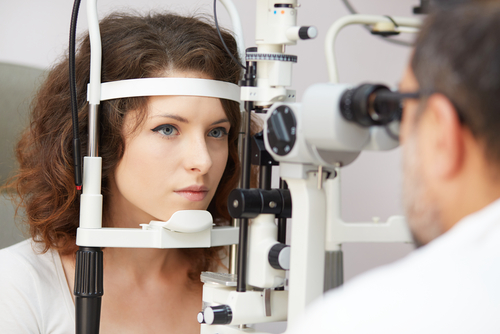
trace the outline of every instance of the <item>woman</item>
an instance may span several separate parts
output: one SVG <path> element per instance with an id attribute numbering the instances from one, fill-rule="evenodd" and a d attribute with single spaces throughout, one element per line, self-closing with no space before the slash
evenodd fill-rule
<path id="1" fill-rule="evenodd" d="M 238 102 L 206 97 L 158 96 L 120 99 L 101 102 L 100 137 L 99 155 L 103 161 L 102 191 L 104 198 L 103 225 L 113 227 L 136 227 L 151 220 L 167 221 L 173 212 L 184 209 L 209 209 L 217 225 L 228 224 L 229 218 L 226 206 L 227 194 L 237 185 L 239 166 L 237 151 L 237 137 L 241 123 Z M 69 333 L 74 331 L 74 312 L 73 289 L 76 245 L 75 236 L 78 225 L 79 197 L 74 185 L 72 161 L 72 141 L 68 63 L 67 58 L 52 69 L 34 101 L 30 125 L 17 145 L 17 156 L 21 169 L 10 185 L 20 197 L 32 239 L 0 251 L 0 295 L 0 320 L 6 333 Z M 220 263 L 221 248 L 199 249 L 134 249 L 104 248 L 104 295 L 102 299 L 101 333 L 200 333 L 196 315 L 200 310 L 202 287 L 199 278 L 200 271 L 216 269 Z M 103 52 L 102 61 L 102 82 L 151 77 L 183 77 L 202 78 L 237 83 L 240 76 L 240 69 L 224 48 L 214 27 L 200 19 L 167 14 L 140 16 L 115 14 L 103 19 L 100 25 Z M 82 42 L 76 56 L 76 68 L 81 141 L 85 149 L 87 140 L 87 113 L 86 90 L 89 79 L 90 46 L 88 35 Z M 237 57 L 236 43 L 230 34 L 222 31 L 222 36 L 230 51 Z"/>

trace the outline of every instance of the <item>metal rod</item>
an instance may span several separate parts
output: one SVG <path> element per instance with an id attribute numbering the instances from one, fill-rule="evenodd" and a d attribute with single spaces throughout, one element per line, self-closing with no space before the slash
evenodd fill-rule
<path id="1" fill-rule="evenodd" d="M 88 129 L 89 133 L 88 146 L 88 156 L 93 157 L 98 157 L 99 128 L 99 115 L 98 113 L 99 109 L 99 105 L 89 104 L 89 118 Z"/>
<path id="2" fill-rule="evenodd" d="M 245 109 L 247 110 L 246 127 L 246 132 L 244 144 L 244 151 L 242 167 L 242 171 L 241 188 L 246 189 L 250 189 L 251 165 L 251 112 L 253 108 L 253 102 L 245 102 Z"/>
<path id="3" fill-rule="evenodd" d="M 244 144 L 246 125 L 246 111 L 241 111 L 241 121 L 240 130 L 238 136 L 238 153 L 239 161 L 243 163 L 244 149 Z M 229 266 L 228 270 L 229 274 L 235 275 L 237 272 L 237 267 L 238 263 L 237 259 L 238 249 L 238 245 L 231 245 L 229 248 Z M 240 219 L 232 219 L 232 227 L 240 227 Z M 240 188 L 241 186 L 241 176 L 237 187 Z"/>
<path id="4" fill-rule="evenodd" d="M 229 274 L 236 275 L 237 273 L 237 263 L 238 245 L 234 244 L 229 246 L 229 259 L 228 270 Z"/>
<path id="5" fill-rule="evenodd" d="M 323 175 L 323 167 L 321 164 L 318 168 L 318 180 L 317 178 L 318 182 L 318 189 L 322 189 Z"/>
<path id="6" fill-rule="evenodd" d="M 237 281 L 237 292 L 246 292 L 246 279 L 247 259 L 248 237 L 248 219 L 241 219 L 240 222 L 238 256 Z M 253 108 L 253 102 L 245 102 L 245 108 L 247 112 L 246 136 L 245 137 L 242 176 L 242 189 L 250 189 L 251 163 L 251 112 Z"/>
<path id="7" fill-rule="evenodd" d="M 266 190 L 270 190 L 272 188 L 271 187 L 272 165 L 265 165 L 264 166 L 260 166 L 259 181 L 259 188 Z"/>

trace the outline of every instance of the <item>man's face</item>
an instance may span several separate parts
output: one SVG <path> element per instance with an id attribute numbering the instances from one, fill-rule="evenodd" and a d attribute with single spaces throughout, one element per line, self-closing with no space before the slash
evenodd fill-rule
<path id="1" fill-rule="evenodd" d="M 425 173 L 427 163 L 433 163 L 425 160 L 426 155 L 422 148 L 422 130 L 425 125 L 425 120 L 422 119 L 425 112 L 425 101 L 412 99 L 405 100 L 405 102 L 401 127 L 401 143 L 403 147 L 403 201 L 407 220 L 417 246 L 425 245 L 443 233 L 439 220 L 440 218 L 440 213 Z M 399 89 L 403 92 L 414 92 L 418 91 L 419 87 L 410 67 L 405 72 Z"/>

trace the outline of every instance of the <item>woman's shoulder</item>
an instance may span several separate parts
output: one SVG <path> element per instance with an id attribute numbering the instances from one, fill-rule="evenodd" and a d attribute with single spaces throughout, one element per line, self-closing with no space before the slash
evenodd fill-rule
<path id="1" fill-rule="evenodd" d="M 64 333 L 61 329 L 61 324 L 65 329 L 74 328 L 74 307 L 59 256 L 58 251 L 50 250 L 42 254 L 42 247 L 38 244 L 29 239 L 10 247 L 0 250 L 0 293 L 0 322 L 7 325 L 12 332 L 41 333 L 45 332 Z"/>
<path id="2" fill-rule="evenodd" d="M 43 248 L 31 239 L 26 240 L 11 246 L 0 250 L 0 266 L 3 268 L 10 268 L 2 272 L 1 277 L 10 277 L 27 278 L 26 275 L 39 278 L 40 279 L 48 276 L 50 277 L 56 271 L 59 257 L 57 253 L 50 249 L 44 253 L 42 252 Z"/>

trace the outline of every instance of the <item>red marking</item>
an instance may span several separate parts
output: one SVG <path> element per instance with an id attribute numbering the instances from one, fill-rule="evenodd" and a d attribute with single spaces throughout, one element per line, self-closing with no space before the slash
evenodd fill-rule
<path id="1" fill-rule="evenodd" d="M 76 186 L 76 189 L 80 191 L 82 188 L 82 186 Z"/>

